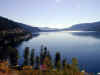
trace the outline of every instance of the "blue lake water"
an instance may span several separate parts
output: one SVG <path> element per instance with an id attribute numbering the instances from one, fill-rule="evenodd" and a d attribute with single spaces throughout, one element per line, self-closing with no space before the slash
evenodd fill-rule
<path id="1" fill-rule="evenodd" d="M 42 32 L 38 35 L 27 41 L 22 42 L 17 48 L 18 48 L 20 56 L 23 56 L 23 54 L 25 47 L 30 47 L 30 51 L 33 47 L 35 50 L 35 55 L 39 55 L 40 49 L 40 47 L 42 44 L 48 47 L 48 49 L 51 53 L 52 57 L 54 58 L 55 53 L 58 51 L 61 53 L 62 58 L 66 58 L 69 63 L 71 62 L 71 58 L 74 57 L 76 57 L 78 59 L 80 66 L 80 67 L 84 68 L 89 72 L 100 72 L 100 57 L 99 59 L 100 55 L 100 32 L 83 32 L 85 31 L 79 32 L 73 32 L 63 31 L 61 32 Z M 20 58 L 19 63 L 20 64 L 22 64 L 23 60 L 23 58 Z"/>

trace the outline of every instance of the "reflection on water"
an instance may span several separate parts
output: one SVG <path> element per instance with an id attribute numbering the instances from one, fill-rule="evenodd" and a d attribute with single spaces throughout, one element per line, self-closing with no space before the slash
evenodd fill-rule
<path id="1" fill-rule="evenodd" d="M 69 32 L 65 31 L 63 32 L 44 32 L 40 33 L 40 35 L 34 38 L 33 38 L 28 41 L 24 41 L 21 45 L 17 47 L 19 50 L 20 57 L 21 56 L 23 56 L 24 48 L 26 47 L 30 47 L 30 49 L 35 48 L 35 53 L 36 51 L 35 55 L 38 55 L 39 53 L 40 48 L 41 44 L 43 44 L 47 46 L 49 50 L 52 54 L 51 54 L 54 59 L 54 55 L 57 51 L 61 52 L 62 59 L 63 57 L 65 58 L 70 61 L 71 61 L 72 56 L 73 57 L 77 57 L 79 61 L 80 66 L 90 72 L 100 72 L 100 58 L 99 60 L 100 54 L 100 39 L 98 39 L 100 36 L 100 32 Z M 23 60 L 23 58 L 20 58 L 19 63 L 21 64 Z"/>
<path id="2" fill-rule="evenodd" d="M 86 36 L 87 38 L 87 36 L 100 39 L 100 32 L 92 31 L 90 32 L 72 32 L 72 35 L 82 36 Z"/>

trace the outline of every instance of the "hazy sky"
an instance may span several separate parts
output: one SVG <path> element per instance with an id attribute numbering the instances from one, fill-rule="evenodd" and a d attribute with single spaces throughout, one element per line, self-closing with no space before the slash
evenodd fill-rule
<path id="1" fill-rule="evenodd" d="M 39 26 L 52 27 L 62 28 L 70 26 L 74 24 L 80 23 L 91 22 L 100 21 L 100 0 L 0 0 L 0 16 L 3 16 L 16 21 L 31 25 L 35 26 Z"/>

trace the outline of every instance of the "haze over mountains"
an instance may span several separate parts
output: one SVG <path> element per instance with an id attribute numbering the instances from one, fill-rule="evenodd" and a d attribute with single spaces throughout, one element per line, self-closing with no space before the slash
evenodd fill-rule
<path id="1" fill-rule="evenodd" d="M 0 15 L 0 30 L 6 30 L 10 29 L 19 28 L 29 32 L 33 32 L 31 33 L 36 32 L 42 32 L 40 31 L 44 32 L 55 31 L 67 30 L 78 31 L 100 31 L 100 22 L 86 23 L 79 24 L 73 25 L 73 26 L 69 28 L 59 29 L 54 28 L 42 27 L 33 27 L 26 24 L 16 22 L 8 19 L 4 17 L 1 17 Z"/>

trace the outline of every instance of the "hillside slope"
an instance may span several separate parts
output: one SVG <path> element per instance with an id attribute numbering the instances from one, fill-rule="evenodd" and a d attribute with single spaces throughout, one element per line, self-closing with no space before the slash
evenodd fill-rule
<path id="1" fill-rule="evenodd" d="M 85 23 L 73 25 L 72 27 L 64 29 L 67 30 L 74 30 L 78 31 L 76 30 L 81 31 L 100 31 L 100 22 L 95 22 L 91 23 Z"/>
<path id="2" fill-rule="evenodd" d="M 41 30 L 37 27 L 32 27 L 25 24 L 19 23 L 8 19 L 0 16 L 0 30 L 11 30 L 17 28 L 22 29 L 20 30 L 24 30 L 28 32 L 39 32 Z"/>

